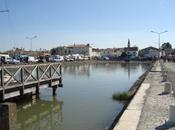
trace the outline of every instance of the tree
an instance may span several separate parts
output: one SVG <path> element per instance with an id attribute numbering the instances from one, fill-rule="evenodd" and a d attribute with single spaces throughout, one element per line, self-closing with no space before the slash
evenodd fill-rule
<path id="1" fill-rule="evenodd" d="M 51 51 L 51 55 L 55 55 L 56 53 L 56 48 L 52 48 Z"/>
<path id="2" fill-rule="evenodd" d="M 127 56 L 126 52 L 122 52 L 121 56 L 119 57 L 125 58 Z"/>
<path id="3" fill-rule="evenodd" d="M 164 43 L 163 43 L 161 47 L 162 47 L 163 50 L 167 50 L 172 49 L 172 45 L 168 42 Z"/>

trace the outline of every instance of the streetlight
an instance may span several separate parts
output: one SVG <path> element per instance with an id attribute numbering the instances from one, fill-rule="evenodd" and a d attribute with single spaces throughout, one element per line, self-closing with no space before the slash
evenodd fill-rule
<path id="1" fill-rule="evenodd" d="M 166 30 L 162 32 L 160 32 L 150 31 L 153 33 L 158 34 L 158 46 L 160 50 L 160 35 L 169 31 Z"/>
<path id="2" fill-rule="evenodd" d="M 32 52 L 32 44 L 33 39 L 37 38 L 36 34 L 35 36 L 31 37 L 27 37 L 25 38 L 30 40 L 30 46 L 31 48 L 30 48 Z"/>
<path id="3" fill-rule="evenodd" d="M 160 35 L 169 31 L 166 30 L 162 32 L 159 32 L 151 31 L 151 33 L 154 33 L 158 35 L 158 43 L 159 55 L 160 57 Z"/>

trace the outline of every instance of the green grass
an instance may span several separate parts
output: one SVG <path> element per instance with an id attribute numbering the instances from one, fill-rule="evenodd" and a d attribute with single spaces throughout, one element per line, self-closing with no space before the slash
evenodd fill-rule
<path id="1" fill-rule="evenodd" d="M 114 93 L 112 96 L 112 97 L 114 100 L 123 101 L 130 100 L 131 98 L 131 96 L 127 93 L 129 92 L 120 92 L 118 93 Z"/>

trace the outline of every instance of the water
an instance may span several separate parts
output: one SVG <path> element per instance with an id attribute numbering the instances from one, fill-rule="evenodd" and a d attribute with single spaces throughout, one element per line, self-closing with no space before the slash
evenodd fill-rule
<path id="1" fill-rule="evenodd" d="M 112 100 L 112 94 L 116 92 L 120 92 L 128 90 L 131 86 L 138 78 L 149 66 L 145 64 L 93 64 L 89 65 L 71 65 L 63 67 L 63 88 L 59 88 L 57 91 L 57 96 L 55 97 L 52 96 L 52 89 L 45 89 L 41 90 L 40 100 L 34 100 L 30 102 L 18 106 L 18 130 L 104 130 L 112 123 L 112 119 L 122 110 L 123 104 L 119 102 Z"/>

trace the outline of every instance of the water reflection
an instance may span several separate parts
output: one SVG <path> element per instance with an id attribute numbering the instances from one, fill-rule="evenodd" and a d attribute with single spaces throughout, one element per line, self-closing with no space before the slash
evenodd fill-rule
<path id="1" fill-rule="evenodd" d="M 128 63 L 118 64 L 109 63 L 105 64 L 95 64 L 73 65 L 63 65 L 63 78 L 64 88 L 58 89 L 56 98 L 52 98 L 51 89 L 45 89 L 39 94 L 42 99 L 23 105 L 19 106 L 18 115 L 18 130 L 81 130 L 100 130 L 104 129 L 111 124 L 113 118 L 122 110 L 123 104 L 112 100 L 112 94 L 118 92 L 127 91 L 131 86 L 138 78 L 149 66 L 148 64 L 126 64 Z M 63 106 L 63 102 L 60 101 L 64 101 L 64 108 Z M 63 120 L 63 115 L 64 117 L 64 123 Z"/>
<path id="2" fill-rule="evenodd" d="M 87 64 L 88 65 L 65 65 L 63 68 L 63 73 L 69 73 L 71 75 L 83 75 L 89 77 L 90 75 L 91 65 Z"/>
<path id="3" fill-rule="evenodd" d="M 119 70 L 123 72 L 127 72 L 128 76 L 128 78 L 129 80 L 131 76 L 140 69 L 144 70 L 143 71 L 148 69 L 149 65 L 149 64 L 132 63 L 123 63 L 119 64 L 113 63 L 103 63 L 99 64 L 93 64 L 77 65 L 65 65 L 63 68 L 63 73 L 66 74 L 77 76 L 83 76 L 90 77 L 93 72 L 97 70 L 99 70 L 109 72 L 114 72 L 116 70 L 118 71 Z"/>
<path id="4" fill-rule="evenodd" d="M 62 125 L 63 121 L 63 116 L 62 112 L 63 102 L 59 101 L 54 97 L 53 97 L 52 101 L 40 100 L 32 100 L 31 102 L 21 106 L 19 106 L 18 112 L 17 116 L 18 124 L 17 123 L 18 129 L 16 130 L 53 130 L 57 129 Z"/>

